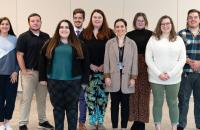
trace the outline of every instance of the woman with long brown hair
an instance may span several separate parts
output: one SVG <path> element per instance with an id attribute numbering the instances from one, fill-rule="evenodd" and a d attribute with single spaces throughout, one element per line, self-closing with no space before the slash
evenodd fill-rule
<path id="1" fill-rule="evenodd" d="M 0 19 L 0 130 L 13 130 L 9 123 L 9 122 L 12 118 L 13 110 L 14 112 L 15 103 L 17 92 L 17 79 L 19 67 L 18 66 L 16 56 L 16 40 L 17 40 L 12 28 L 11 22 L 10 21 L 7 17 L 3 17 L 1 18 Z"/>
<path id="2" fill-rule="evenodd" d="M 164 100 L 164 95 L 166 95 L 166 100 L 168 105 L 171 124 L 171 130 L 177 130 L 177 125 L 179 117 L 178 103 L 177 100 L 179 90 L 180 86 L 181 76 L 183 69 L 183 67 L 186 61 L 186 51 L 184 43 L 181 37 L 176 34 L 173 22 L 170 16 L 164 15 L 159 20 L 153 35 L 148 42 L 146 49 L 145 56 L 145 60 L 147 64 L 148 68 L 149 80 L 152 90 L 153 96 L 153 116 L 155 127 L 156 130 L 160 130 L 161 128 L 162 112 L 162 108 Z"/>
<path id="3" fill-rule="evenodd" d="M 54 118 L 55 122 L 55 130 L 64 130 L 64 124 L 65 112 L 66 112 L 68 123 L 68 130 L 76 130 L 77 125 L 78 113 L 78 102 L 81 89 L 81 84 L 85 86 L 88 82 L 88 64 L 87 51 L 77 38 L 75 34 L 73 26 L 70 21 L 64 19 L 59 22 L 53 37 L 48 41 L 46 43 L 42 50 L 41 54 L 40 63 L 40 73 L 39 78 L 41 84 L 46 84 L 47 81 L 48 90 L 50 95 L 50 100 L 53 107 Z"/>
<path id="4" fill-rule="evenodd" d="M 107 22 L 104 12 L 98 9 L 95 9 L 92 13 L 90 19 L 90 21 L 88 25 L 83 31 L 80 37 L 84 42 L 87 48 L 89 55 L 90 63 L 89 61 L 90 75 L 90 79 L 88 87 L 86 89 L 87 97 L 86 95 L 86 100 L 89 112 L 89 122 L 91 126 L 95 129 L 105 129 L 103 125 L 104 120 L 105 110 L 107 102 L 107 95 L 109 95 L 105 93 L 105 89 L 103 83 L 103 65 L 104 59 L 105 45 L 108 39 L 109 39 L 114 36 L 114 32 L 109 28 Z"/>

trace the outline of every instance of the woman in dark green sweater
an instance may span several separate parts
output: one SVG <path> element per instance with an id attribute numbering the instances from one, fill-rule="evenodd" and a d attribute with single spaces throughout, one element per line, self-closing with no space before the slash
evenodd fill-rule
<path id="1" fill-rule="evenodd" d="M 53 109 L 55 124 L 55 130 L 64 130 L 64 124 L 65 112 L 68 120 L 68 130 L 76 130 L 77 125 L 78 111 L 78 102 L 81 89 L 81 85 L 85 87 L 88 82 L 88 59 L 87 52 L 84 47 L 77 38 L 74 31 L 73 26 L 70 21 L 66 20 L 61 20 L 58 24 L 54 35 L 45 45 L 42 50 L 40 61 L 40 84 L 47 84 L 51 102 Z"/>

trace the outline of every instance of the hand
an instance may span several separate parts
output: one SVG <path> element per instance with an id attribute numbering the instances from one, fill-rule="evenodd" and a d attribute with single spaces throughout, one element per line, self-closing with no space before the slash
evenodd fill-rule
<path id="1" fill-rule="evenodd" d="M 159 78 L 164 81 L 165 81 L 169 79 L 169 75 L 165 72 L 161 74 L 160 73 Z"/>
<path id="2" fill-rule="evenodd" d="M 189 64 L 193 71 L 197 71 L 200 70 L 200 61 L 194 60 L 193 60 L 189 63 L 191 64 Z"/>
<path id="3" fill-rule="evenodd" d="M 186 63 L 190 65 L 191 64 L 193 60 L 192 60 L 189 58 L 187 58 L 186 61 Z"/>
<path id="4" fill-rule="evenodd" d="M 129 82 L 129 87 L 134 87 L 135 85 L 135 80 L 134 79 L 130 79 Z"/>
<path id="5" fill-rule="evenodd" d="M 22 70 L 21 73 L 22 75 L 26 76 L 30 76 L 34 73 L 30 70 Z"/>
<path id="6" fill-rule="evenodd" d="M 112 86 L 111 85 L 111 79 L 109 78 L 105 78 L 105 85 L 108 87 Z"/>
<path id="7" fill-rule="evenodd" d="M 91 64 L 90 67 L 90 69 L 94 72 L 98 72 L 98 67 L 95 65 Z"/>
<path id="8" fill-rule="evenodd" d="M 81 84 L 82 89 L 85 90 L 87 86 L 86 84 Z"/>
<path id="9" fill-rule="evenodd" d="M 13 84 L 17 82 L 17 77 L 18 79 L 17 75 L 18 76 L 17 72 L 13 72 L 10 77 L 10 82 Z"/>
<path id="10" fill-rule="evenodd" d="M 40 81 L 39 83 L 44 86 L 47 86 L 47 81 Z"/>
<path id="11" fill-rule="evenodd" d="M 98 69 L 99 72 L 103 72 L 104 70 L 104 65 L 103 64 L 99 66 Z"/>

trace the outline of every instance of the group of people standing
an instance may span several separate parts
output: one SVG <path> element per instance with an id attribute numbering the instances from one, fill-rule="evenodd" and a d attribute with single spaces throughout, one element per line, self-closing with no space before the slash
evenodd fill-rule
<path id="1" fill-rule="evenodd" d="M 126 130 L 128 121 L 134 121 L 131 130 L 145 130 L 145 123 L 149 122 L 149 108 L 151 88 L 153 95 L 153 117 L 156 130 L 161 130 L 162 110 L 165 95 L 169 109 L 169 113 L 171 124 L 171 130 L 183 130 L 186 126 L 189 100 L 192 92 L 194 97 L 194 111 L 196 128 L 200 130 L 200 51 L 200 12 L 195 9 L 188 10 L 187 23 L 187 27 L 176 34 L 173 21 L 171 17 L 166 15 L 162 16 L 158 21 L 154 32 L 147 29 L 148 25 L 148 21 L 146 15 L 141 12 L 136 13 L 133 22 L 134 30 L 127 33 L 127 21 L 121 18 L 117 19 L 114 23 L 114 29 L 109 28 L 105 14 L 102 10 L 96 9 L 91 13 L 90 20 L 86 28 L 83 29 L 83 23 L 85 19 L 85 11 L 79 8 L 74 10 L 73 15 L 74 26 L 69 20 L 64 19 L 59 22 L 51 39 L 48 34 L 41 31 L 41 16 L 35 12 L 28 17 L 29 30 L 19 35 L 18 40 L 14 33 L 9 19 L 6 17 L 0 18 L 0 130 L 13 130 L 9 123 L 12 118 L 17 91 L 17 82 L 19 79 L 22 87 L 22 95 L 20 113 L 19 130 L 28 130 L 28 124 L 32 99 L 34 92 L 36 95 L 36 99 L 39 123 L 37 127 L 50 130 L 64 130 L 65 113 L 67 117 L 68 130 L 76 130 L 78 121 L 80 130 L 87 130 L 85 123 L 88 109 L 90 130 L 105 130 L 104 119 L 109 93 L 111 101 L 111 121 L 113 130 L 118 130 L 119 114 L 119 110 L 121 110 L 121 129 Z M 53 107 L 53 112 L 55 128 L 49 123 L 46 117 L 46 102 L 47 90 L 49 93 L 51 103 Z M 78 102 L 80 115 L 78 120 Z M 20 77 L 18 75 L 20 69 Z"/>

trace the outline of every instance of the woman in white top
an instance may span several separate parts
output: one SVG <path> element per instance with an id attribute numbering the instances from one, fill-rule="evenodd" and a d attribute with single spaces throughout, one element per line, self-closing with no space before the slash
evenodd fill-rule
<path id="1" fill-rule="evenodd" d="M 169 109 L 169 114 L 172 126 L 172 130 L 176 130 L 177 125 L 179 116 L 178 104 L 177 103 L 177 98 L 180 85 L 182 71 L 184 65 L 186 61 L 186 51 L 184 43 L 182 39 L 176 34 L 174 26 L 172 19 L 168 16 L 165 15 L 160 18 L 158 22 L 155 30 L 153 35 L 148 42 L 146 49 L 145 55 L 145 59 L 148 67 L 149 81 L 151 84 L 153 95 L 153 116 L 156 130 L 160 130 L 160 125 L 162 117 L 162 109 L 164 98 L 164 94 L 165 92 L 167 102 Z"/>

